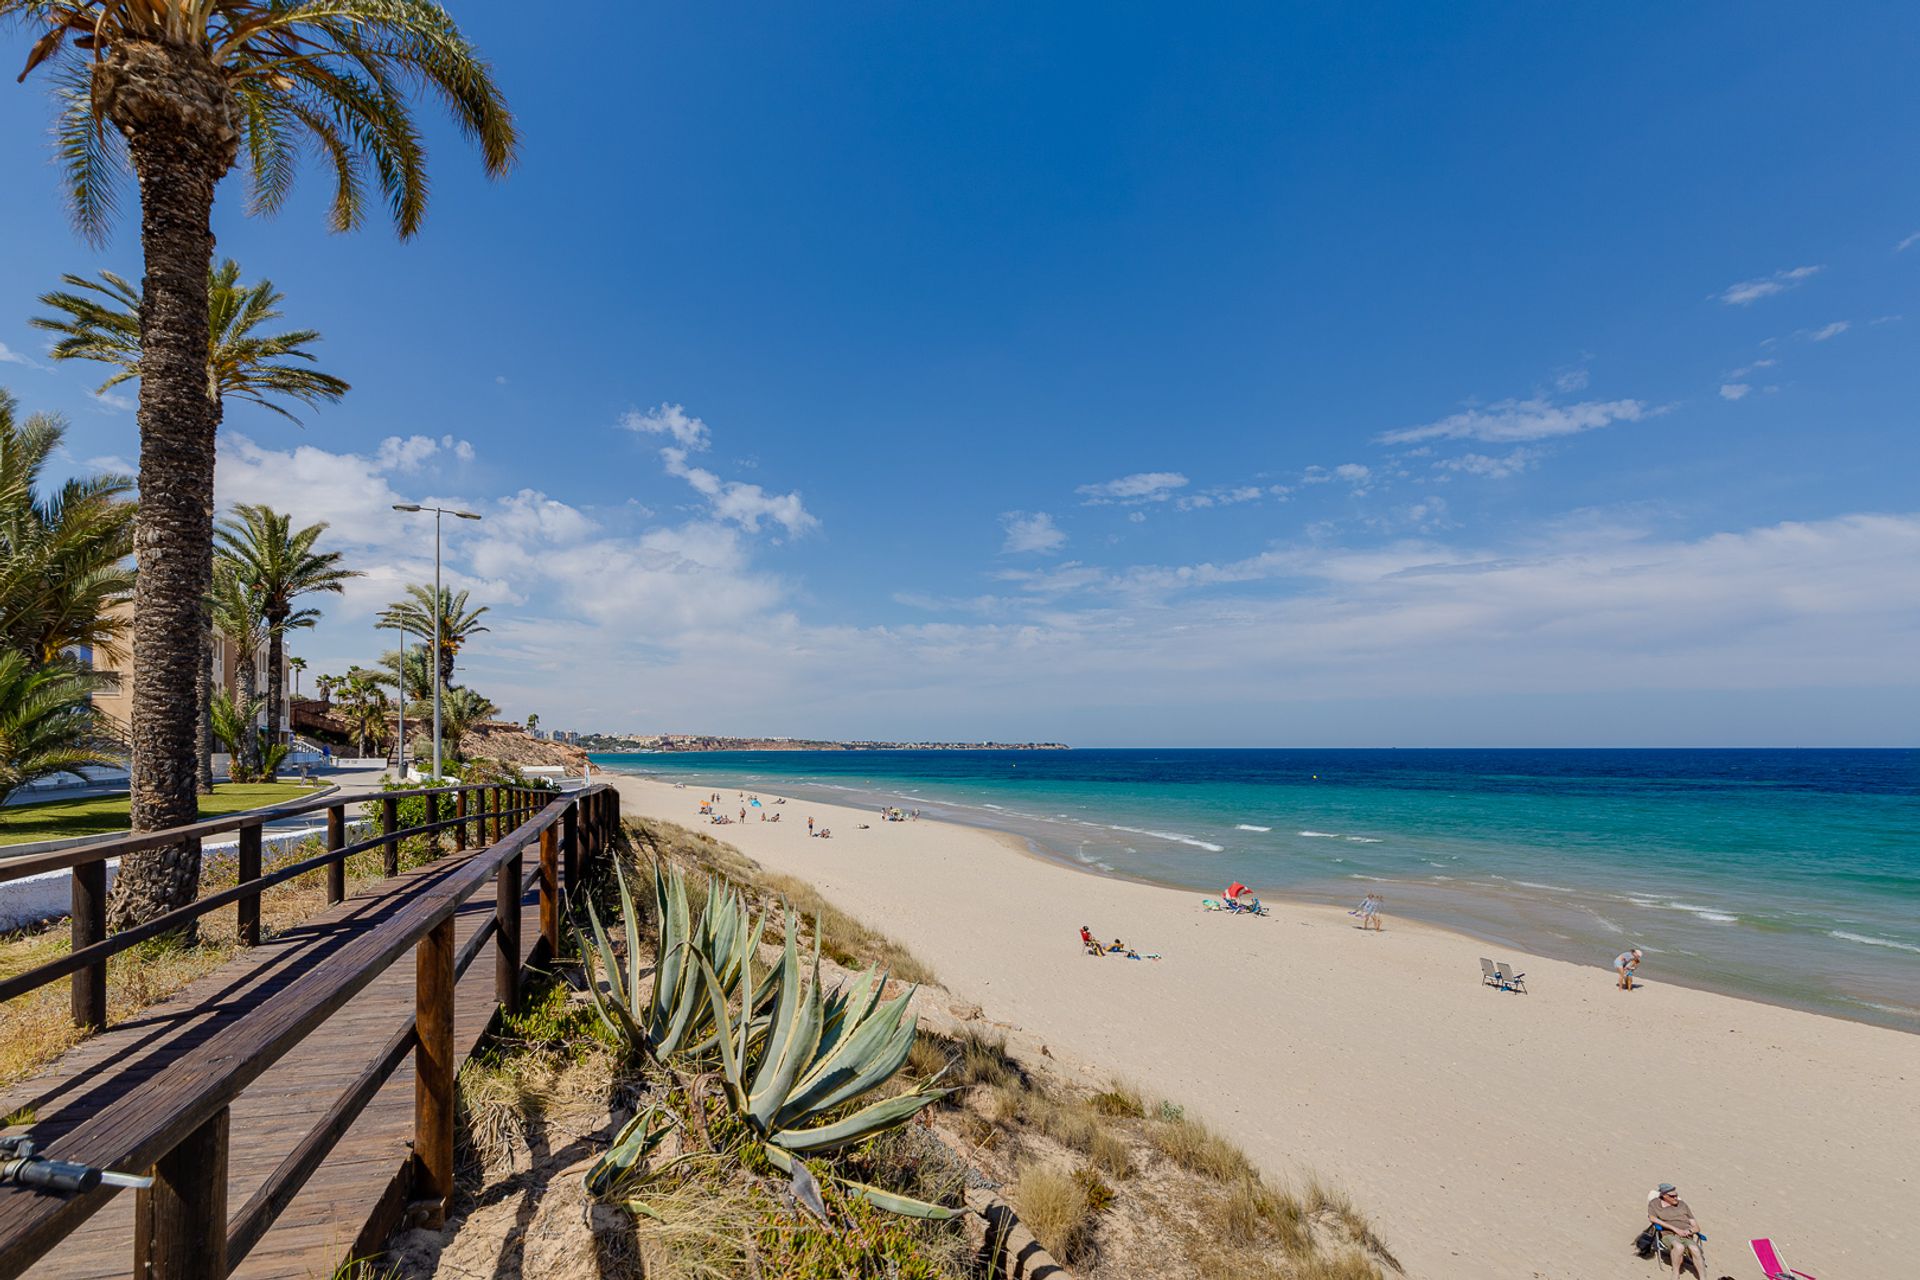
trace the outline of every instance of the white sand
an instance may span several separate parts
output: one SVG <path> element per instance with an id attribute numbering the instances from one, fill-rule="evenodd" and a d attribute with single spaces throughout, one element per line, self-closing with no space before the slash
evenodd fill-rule
<path id="1" fill-rule="evenodd" d="M 1770 1234 L 1795 1265 L 1827 1280 L 1911 1280 L 1920 1266 L 1920 1037 L 1660 983 L 1654 970 L 1635 994 L 1617 992 L 1611 969 L 1496 952 L 1464 935 L 1387 916 L 1384 934 L 1361 933 L 1342 909 L 1274 902 L 1265 920 L 1200 912 L 1197 895 L 1078 871 L 1023 853 L 1010 837 L 932 821 L 890 824 L 857 810 L 792 799 L 781 822 L 707 826 L 696 812 L 700 789 L 620 778 L 626 810 L 705 830 L 771 868 L 806 878 L 836 904 L 909 945 L 955 993 L 1040 1036 L 1056 1054 L 1101 1066 L 1233 1133 L 1251 1156 L 1282 1180 L 1314 1172 L 1351 1191 L 1414 1276 L 1646 1280 L 1660 1273 L 1628 1251 L 1651 1186 L 1676 1182 L 1709 1236 L 1709 1276 L 1758 1277 L 1747 1239 Z M 1080 925 L 1166 956 L 1157 962 L 1083 956 L 1075 938 Z M 1479 956 L 1514 961 L 1533 994 L 1502 994 L 1480 986 Z M 808 814 L 834 831 L 831 841 L 807 838 Z"/>

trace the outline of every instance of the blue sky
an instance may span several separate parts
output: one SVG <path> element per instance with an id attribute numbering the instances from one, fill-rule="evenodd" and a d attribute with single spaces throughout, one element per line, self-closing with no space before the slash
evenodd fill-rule
<path id="1" fill-rule="evenodd" d="M 523 6 L 467 3 L 458 16 L 495 65 L 524 130 L 524 163 L 502 184 L 437 120 L 429 223 L 405 246 L 382 227 L 329 236 L 317 170 L 277 220 L 247 219 L 239 176 L 220 189 L 218 249 L 286 290 L 289 320 L 324 331 L 324 362 L 356 390 L 297 429 L 240 404 L 227 413 L 220 497 L 269 501 L 316 520 L 369 576 L 296 646 L 321 671 L 372 658 L 377 606 L 431 569 L 431 545 L 388 502 L 447 498 L 489 517 L 449 534 L 449 576 L 493 607 L 468 673 L 510 713 L 579 728 L 1163 744 L 1876 744 L 1914 741 L 1919 614 L 1920 177 L 1910 162 L 1920 111 L 1910 72 L 1920 13 L 1907 5 L 1483 6 L 642 6 L 617 25 L 526 23 Z M 138 272 L 132 219 L 98 252 L 71 233 L 47 158 L 44 86 L 0 90 L 0 386 L 70 419 L 73 466 L 137 456 L 132 412 L 91 398 L 88 370 L 47 368 L 33 300 L 66 270 Z"/>

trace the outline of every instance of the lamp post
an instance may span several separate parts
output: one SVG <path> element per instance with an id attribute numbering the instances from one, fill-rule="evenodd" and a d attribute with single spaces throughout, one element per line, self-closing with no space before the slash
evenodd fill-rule
<path id="1" fill-rule="evenodd" d="M 431 676 L 433 695 L 433 776 L 436 782 L 442 777 L 441 644 L 444 618 L 441 605 L 441 517 L 450 514 L 458 518 L 478 521 L 482 518 L 479 514 L 463 510 L 438 507 L 424 507 L 419 504 L 393 504 L 393 510 L 404 512 L 432 511 L 435 515 L 435 566 L 433 616 L 433 646 L 431 658 Z"/>
<path id="2" fill-rule="evenodd" d="M 398 709 L 396 747 L 396 780 L 404 784 L 406 778 L 405 745 L 405 663 L 407 630 L 403 627 L 396 625 L 399 638 L 399 658 L 397 670 L 397 703 Z"/>

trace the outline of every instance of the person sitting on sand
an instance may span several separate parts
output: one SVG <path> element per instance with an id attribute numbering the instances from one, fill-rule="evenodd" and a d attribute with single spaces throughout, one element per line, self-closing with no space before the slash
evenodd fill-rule
<path id="1" fill-rule="evenodd" d="M 1104 954 L 1104 950 L 1091 933 L 1089 927 L 1083 924 L 1080 928 L 1080 939 L 1085 950 L 1091 955 L 1100 956 Z"/>
<path id="2" fill-rule="evenodd" d="M 1705 1261 L 1702 1235 L 1688 1205 L 1680 1198 L 1673 1184 L 1661 1182 L 1648 1204 L 1649 1221 L 1662 1229 L 1660 1240 L 1670 1247 L 1670 1258 L 1676 1278 L 1681 1274 L 1681 1267 L 1690 1253 L 1694 1258 L 1696 1275 L 1704 1276 Z"/>
<path id="3" fill-rule="evenodd" d="M 1634 948 L 1617 956 L 1614 962 L 1618 977 L 1617 985 L 1621 990 L 1632 991 L 1634 983 L 1634 973 L 1642 957 L 1642 950 Z"/>
<path id="4" fill-rule="evenodd" d="M 1248 892 L 1247 887 L 1243 883 L 1236 881 L 1225 890 L 1224 898 L 1228 911 L 1238 911 L 1242 909 L 1242 895 Z"/>

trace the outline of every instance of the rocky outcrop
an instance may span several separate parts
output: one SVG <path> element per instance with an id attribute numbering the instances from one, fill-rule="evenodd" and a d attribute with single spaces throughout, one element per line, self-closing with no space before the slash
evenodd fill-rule
<path id="1" fill-rule="evenodd" d="M 587 765 L 587 751 L 577 746 L 535 738 L 516 722 L 491 721 L 472 726 L 461 739 L 460 750 L 462 756 L 472 759 L 485 759 L 518 766 L 559 766 L 571 773 L 580 773 Z"/>

